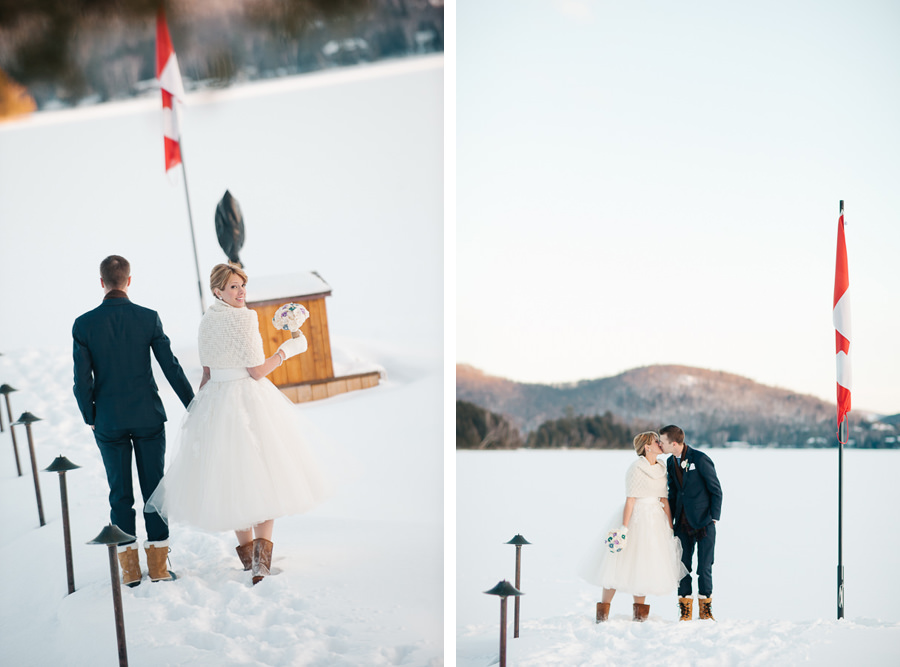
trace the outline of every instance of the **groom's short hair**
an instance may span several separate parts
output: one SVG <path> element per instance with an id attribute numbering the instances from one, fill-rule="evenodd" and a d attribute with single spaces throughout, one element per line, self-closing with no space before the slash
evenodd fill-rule
<path id="1" fill-rule="evenodd" d="M 124 257 L 117 255 L 110 255 L 103 260 L 100 265 L 100 276 L 106 286 L 113 289 L 121 289 L 127 286 L 130 275 L 130 263 Z"/>
<path id="2" fill-rule="evenodd" d="M 684 444 L 684 431 L 675 425 L 669 425 L 662 428 L 659 432 L 660 436 L 665 435 L 668 437 L 669 441 L 680 444 Z"/>

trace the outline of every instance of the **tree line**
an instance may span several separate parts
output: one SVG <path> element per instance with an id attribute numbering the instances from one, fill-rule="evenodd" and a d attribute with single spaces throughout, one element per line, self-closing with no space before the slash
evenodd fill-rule
<path id="1" fill-rule="evenodd" d="M 524 439 L 519 430 L 506 417 L 489 411 L 469 402 L 458 400 L 456 412 L 456 449 L 565 448 L 616 449 L 632 447 L 632 426 L 618 423 L 609 412 L 599 416 L 576 416 L 570 412 L 564 418 L 546 421 Z"/>
<path id="2" fill-rule="evenodd" d="M 246 3 L 193 3 L 153 0 L 46 0 L 42 2 L 0 0 L 0 85 L 0 95 L 8 98 L 24 86 L 37 109 L 75 105 L 85 101 L 104 101 L 140 95 L 150 89 L 155 78 L 156 14 L 161 3 L 165 5 L 167 21 L 186 89 L 227 86 L 234 83 L 426 53 L 443 51 L 443 3 L 426 0 L 256 0 Z"/>
<path id="3" fill-rule="evenodd" d="M 546 449 L 631 449 L 634 435 L 642 431 L 658 429 L 663 425 L 621 421 L 610 412 L 595 416 L 576 415 L 571 407 L 567 408 L 565 417 L 545 421 L 523 437 L 522 433 L 507 417 L 490 411 L 470 402 L 457 399 L 456 410 L 456 449 L 514 449 L 523 448 Z M 897 425 L 859 421 L 851 430 L 849 446 L 861 449 L 886 449 L 900 446 Z M 836 438 L 825 438 L 817 430 L 791 429 L 784 425 L 778 433 L 779 438 L 771 442 L 753 442 L 755 446 L 773 445 L 783 448 L 820 448 L 837 446 Z M 688 432 L 688 442 L 706 446 L 726 446 L 734 443 L 749 444 L 746 436 L 754 430 L 742 424 L 735 424 L 725 429 L 717 427 L 708 431 Z"/>

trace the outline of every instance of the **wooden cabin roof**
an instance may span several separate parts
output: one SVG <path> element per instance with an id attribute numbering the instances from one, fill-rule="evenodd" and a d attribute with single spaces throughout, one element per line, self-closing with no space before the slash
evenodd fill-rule
<path id="1" fill-rule="evenodd" d="M 247 286 L 247 304 L 262 305 L 269 302 L 285 303 L 295 299 L 306 299 L 323 298 L 331 295 L 331 287 L 316 271 L 255 277 L 251 276 Z"/>

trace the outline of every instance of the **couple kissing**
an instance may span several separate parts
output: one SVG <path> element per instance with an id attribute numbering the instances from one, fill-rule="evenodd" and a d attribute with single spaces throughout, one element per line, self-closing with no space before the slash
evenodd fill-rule
<path id="1" fill-rule="evenodd" d="M 677 588 L 680 621 L 689 621 L 693 619 L 692 566 L 696 550 L 699 620 L 712 620 L 712 567 L 714 560 L 717 522 L 721 514 L 722 492 L 713 462 L 708 455 L 686 444 L 684 432 L 679 426 L 669 425 L 657 432 L 650 431 L 637 434 L 633 442 L 638 459 L 628 469 L 625 476 L 626 499 L 623 507 L 615 512 L 607 527 L 578 567 L 580 576 L 588 582 L 602 587 L 602 599 L 597 604 L 596 621 L 608 622 L 611 603 L 617 589 L 633 595 L 633 621 L 646 621 L 650 613 L 646 595 L 667 595 Z M 664 465 L 658 456 L 669 455 Z"/>

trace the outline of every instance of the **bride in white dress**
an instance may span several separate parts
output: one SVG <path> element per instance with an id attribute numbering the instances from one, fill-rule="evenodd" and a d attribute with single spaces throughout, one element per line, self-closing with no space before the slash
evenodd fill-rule
<path id="1" fill-rule="evenodd" d="M 245 307 L 247 274 L 236 265 L 218 264 L 211 273 L 210 287 L 216 299 L 202 318 L 199 329 L 199 357 L 204 370 L 200 388 L 183 421 L 178 435 L 179 451 L 147 504 L 167 520 L 174 519 L 211 531 L 234 530 L 238 541 L 237 551 L 245 570 L 251 570 L 254 585 L 270 572 L 274 518 L 305 512 L 325 499 L 327 484 L 306 441 L 307 430 L 297 409 L 265 376 L 293 355 L 306 351 L 307 340 L 302 336 L 285 341 L 273 356 L 265 359 L 256 311 Z"/>
<path id="2" fill-rule="evenodd" d="M 626 500 L 623 508 L 615 513 L 608 527 L 617 534 L 614 538 L 625 544 L 615 547 L 622 550 L 614 551 L 608 545 L 610 533 L 603 533 L 578 567 L 580 576 L 590 583 L 603 587 L 602 601 L 597 604 L 597 623 L 607 621 L 611 602 L 617 590 L 631 593 L 634 599 L 633 621 L 645 621 L 649 614 L 649 605 L 645 604 L 646 595 L 665 595 L 675 590 L 680 580 L 687 572 L 681 561 L 682 551 L 680 541 L 674 536 L 667 492 L 667 476 L 665 464 L 656 460 L 661 453 L 659 434 L 651 431 L 636 435 L 633 444 L 639 458 L 628 469 L 626 476 Z"/>

